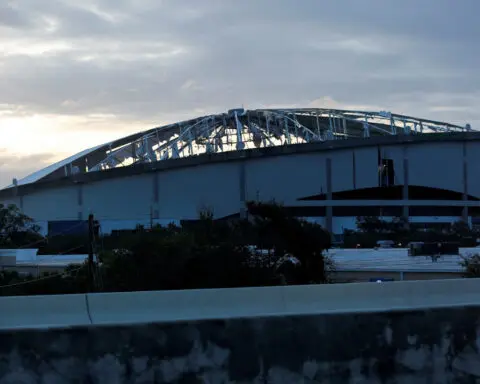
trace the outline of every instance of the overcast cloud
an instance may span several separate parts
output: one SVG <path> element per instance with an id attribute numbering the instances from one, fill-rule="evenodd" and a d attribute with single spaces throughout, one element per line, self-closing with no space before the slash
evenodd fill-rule
<path id="1" fill-rule="evenodd" d="M 71 0 L 1 0 L 0 5 L 0 133 L 7 138 L 0 167 L 0 184 L 43 164 L 39 159 L 48 161 L 139 129 L 209 113 L 215 113 L 243 105 L 248 108 L 271 106 L 330 106 L 388 110 L 480 127 L 479 22 L 480 4 L 479 0 L 339 0 L 331 1 L 309 0 Z M 9 156 L 22 157 L 17 162 L 4 160 Z"/>

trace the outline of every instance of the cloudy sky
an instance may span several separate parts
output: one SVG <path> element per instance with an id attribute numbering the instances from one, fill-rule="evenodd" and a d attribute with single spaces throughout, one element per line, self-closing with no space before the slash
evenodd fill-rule
<path id="1" fill-rule="evenodd" d="M 83 149 L 139 130 L 204 114 L 220 112 L 243 105 L 247 108 L 282 106 L 354 107 L 361 109 L 386 110 L 480 127 L 480 47 L 479 0 L 110 0 L 0 0 L 0 185 Z"/>

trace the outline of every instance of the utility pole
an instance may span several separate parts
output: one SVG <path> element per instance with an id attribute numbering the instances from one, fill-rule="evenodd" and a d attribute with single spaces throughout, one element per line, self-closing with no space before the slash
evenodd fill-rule
<path id="1" fill-rule="evenodd" d="M 94 291 L 95 286 L 94 259 L 94 250 L 95 234 L 94 217 L 91 213 L 88 218 L 88 288 L 89 292 Z"/>

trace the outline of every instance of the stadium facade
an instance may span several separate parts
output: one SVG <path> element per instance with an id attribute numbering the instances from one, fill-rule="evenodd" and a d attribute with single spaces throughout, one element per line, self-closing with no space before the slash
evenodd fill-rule
<path id="1" fill-rule="evenodd" d="M 480 216 L 480 133 L 470 127 L 382 112 L 369 112 L 323 109 L 289 109 L 251 110 L 235 109 L 222 114 L 206 116 L 141 132 L 84 151 L 26 177 L 0 191 L 0 203 L 16 204 L 23 212 L 36 220 L 45 232 L 56 223 L 71 223 L 84 220 L 92 212 L 106 233 L 114 229 L 133 228 L 137 225 L 164 224 L 197 219 L 201 211 L 208 210 L 218 219 L 246 215 L 245 204 L 249 200 L 279 202 L 298 216 L 317 221 L 336 234 L 355 227 L 355 218 L 359 216 L 405 217 L 418 225 L 441 225 L 463 219 L 471 225 L 477 224 Z"/>

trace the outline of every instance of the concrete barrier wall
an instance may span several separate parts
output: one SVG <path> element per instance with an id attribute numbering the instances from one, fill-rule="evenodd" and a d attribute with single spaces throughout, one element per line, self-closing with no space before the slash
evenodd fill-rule
<path id="1" fill-rule="evenodd" d="M 87 308 L 86 295 L 79 294 L 77 295 L 26 296 L 22 296 L 0 297 L 0 330 L 8 330 L 54 328 L 60 328 L 74 326 L 82 326 L 91 324 Z"/>
<path id="2" fill-rule="evenodd" d="M 0 320 L 0 329 L 15 329 L 56 328 L 68 326 L 97 325 L 113 325 L 215 319 L 223 319 L 336 313 L 358 313 L 459 307 L 480 305 L 480 279 L 450 279 L 446 280 L 393 282 L 385 283 L 365 283 L 225 289 L 108 293 L 68 295 L 0 297 L 0 306 L 2 313 Z"/>
<path id="3" fill-rule="evenodd" d="M 480 378 L 480 357 L 477 352 L 480 341 L 480 308 L 478 295 L 480 280 L 455 280 L 259 288 L 53 296 L 47 297 L 0 297 L 0 383 L 75 382 L 110 383 L 263 383 L 426 383 L 477 382 Z"/>
<path id="4" fill-rule="evenodd" d="M 217 289 L 151 292 L 136 292 L 120 294 L 116 293 L 89 295 L 88 300 L 93 324 L 108 325 L 135 323 L 184 321 L 191 320 L 217 319 L 281 315 L 285 312 L 284 303 L 283 287 L 266 287 L 262 288 Z"/>

